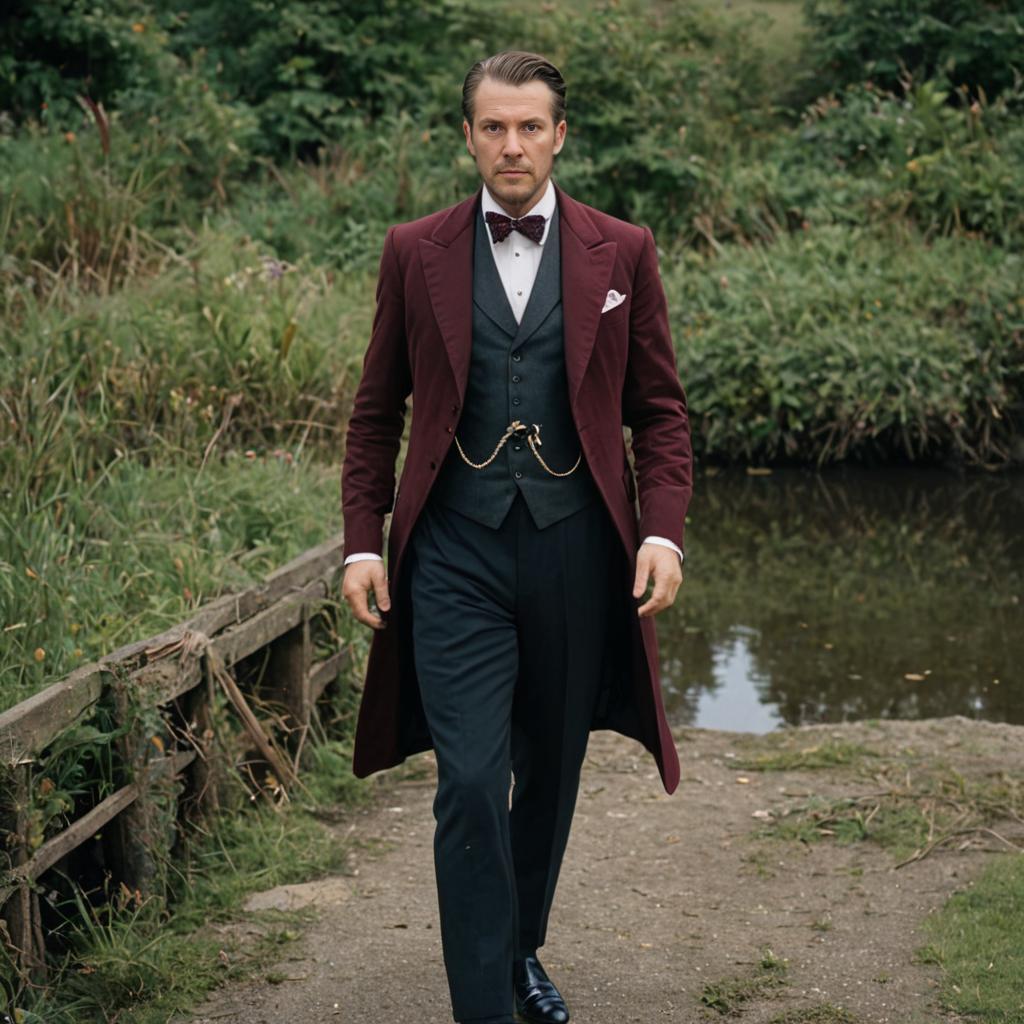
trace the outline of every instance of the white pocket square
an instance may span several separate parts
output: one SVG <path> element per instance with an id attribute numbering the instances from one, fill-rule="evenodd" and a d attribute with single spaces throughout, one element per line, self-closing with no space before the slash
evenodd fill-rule
<path id="1" fill-rule="evenodd" d="M 618 306 L 625 300 L 626 296 L 613 289 L 608 291 L 602 310 L 602 314 Z"/>

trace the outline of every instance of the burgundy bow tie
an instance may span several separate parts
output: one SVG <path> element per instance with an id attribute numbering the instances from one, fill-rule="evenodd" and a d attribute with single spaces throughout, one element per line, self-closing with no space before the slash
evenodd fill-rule
<path id="1" fill-rule="evenodd" d="M 526 237 L 539 244 L 543 238 L 545 221 L 543 216 L 535 214 L 516 219 L 507 216 L 493 211 L 487 211 L 485 217 L 493 242 L 497 243 L 503 241 L 513 230 L 517 230 Z"/>

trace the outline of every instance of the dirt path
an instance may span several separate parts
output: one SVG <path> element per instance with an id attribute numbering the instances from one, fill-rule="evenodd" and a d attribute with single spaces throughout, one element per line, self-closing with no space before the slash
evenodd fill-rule
<path id="1" fill-rule="evenodd" d="M 957 719 L 796 729 L 763 737 L 687 729 L 678 734 L 684 777 L 677 795 L 664 795 L 650 759 L 637 745 L 607 733 L 593 735 L 543 960 L 564 993 L 577 1024 L 622 1024 L 635 1021 L 703 1022 L 727 1019 L 701 999 L 717 997 L 744 1024 L 828 1021 L 879 1024 L 936 1024 L 960 1019 L 936 1008 L 936 969 L 915 963 L 922 920 L 983 867 L 993 840 L 967 837 L 966 849 L 946 844 L 922 860 L 895 870 L 896 856 L 873 843 L 766 839 L 755 834 L 768 818 L 817 796 L 864 794 L 884 783 L 880 770 L 909 755 L 920 765 L 949 764 L 971 779 L 1022 770 L 1024 729 Z M 249 1024 L 342 1022 L 439 1024 L 451 1020 L 440 950 L 432 862 L 432 763 L 428 755 L 383 784 L 379 801 L 336 828 L 359 840 L 350 875 L 290 888 L 289 898 L 317 906 L 317 919 L 273 971 L 274 983 L 260 980 L 226 986 L 213 994 L 192 1019 L 197 1024 L 240 1021 Z M 743 771 L 737 764 L 766 751 L 829 749 L 837 743 L 855 744 L 854 763 L 806 770 Z M 761 965 L 766 948 L 785 966 L 766 970 Z M 1022 839 L 1009 825 L 1001 834 Z"/>

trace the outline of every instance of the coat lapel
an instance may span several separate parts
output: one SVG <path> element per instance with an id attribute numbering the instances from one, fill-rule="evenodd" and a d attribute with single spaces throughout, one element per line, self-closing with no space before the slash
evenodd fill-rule
<path id="1" fill-rule="evenodd" d="M 456 205 L 434 231 L 430 239 L 419 239 L 420 257 L 434 315 L 443 339 L 458 391 L 460 404 L 464 398 L 471 352 L 472 326 L 473 219 L 478 207 L 480 190 L 475 195 Z"/>
<path id="2" fill-rule="evenodd" d="M 616 256 L 617 243 L 604 241 L 585 208 L 573 200 L 556 186 L 560 218 L 563 228 L 561 232 L 561 264 L 565 354 L 570 403 L 574 405 L 593 347 Z"/>

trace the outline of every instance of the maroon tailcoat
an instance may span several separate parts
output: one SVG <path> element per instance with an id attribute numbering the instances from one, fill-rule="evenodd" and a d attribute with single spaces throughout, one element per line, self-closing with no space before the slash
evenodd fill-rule
<path id="1" fill-rule="evenodd" d="M 383 551 L 384 520 L 389 511 L 388 568 L 391 603 L 387 628 L 374 632 L 357 726 L 353 770 L 360 777 L 401 762 L 408 755 L 432 746 L 420 706 L 409 632 L 410 609 L 401 574 L 405 547 L 457 430 L 470 365 L 474 222 L 480 192 L 455 206 L 388 230 L 381 259 L 374 324 L 348 428 L 342 478 L 345 554 Z M 691 491 L 691 445 L 684 393 L 679 381 L 652 233 L 581 204 L 556 188 L 559 209 L 564 346 L 570 404 L 584 456 L 626 552 L 629 574 L 622 587 L 631 589 L 639 539 L 653 534 L 683 545 L 684 520 Z M 629 694 L 624 711 L 593 726 L 611 728 L 640 740 L 656 759 L 665 788 L 671 794 L 679 781 L 679 762 L 663 709 L 654 618 L 637 616 L 632 598 L 623 604 L 631 646 Z M 413 411 L 404 468 L 396 491 L 395 472 L 410 391 Z M 635 480 L 628 461 L 622 426 L 631 427 Z M 612 288 L 626 297 L 624 302 L 602 314 L 606 298 Z"/>

